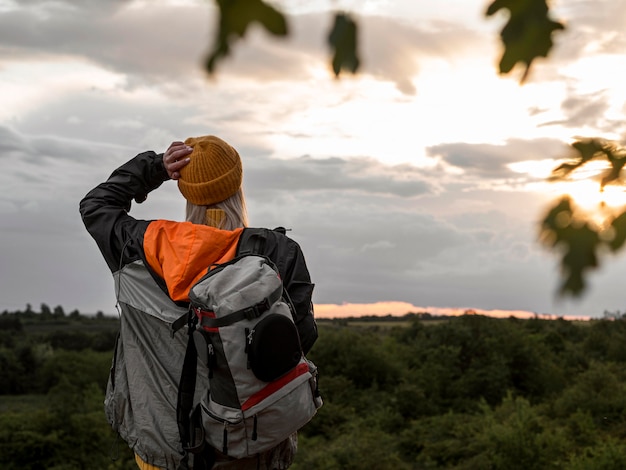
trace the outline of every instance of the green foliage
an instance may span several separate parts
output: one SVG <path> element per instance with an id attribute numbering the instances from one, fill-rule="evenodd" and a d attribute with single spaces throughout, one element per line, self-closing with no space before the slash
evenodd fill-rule
<path id="1" fill-rule="evenodd" d="M 588 370 L 583 372 L 575 378 L 571 386 L 566 389 L 553 403 L 553 411 L 556 417 L 565 418 L 576 412 L 586 413 L 598 429 L 623 428 L 626 412 L 626 377 L 622 366 L 618 366 L 612 363 L 606 363 L 593 362 Z"/>
<path id="2" fill-rule="evenodd" d="M 548 5 L 545 0 L 495 0 L 487 7 L 486 16 L 491 16 L 503 9 L 509 10 L 509 19 L 500 34 L 504 49 L 499 65 L 500 73 L 509 73 L 519 63 L 524 64 L 525 68 L 521 81 L 525 80 L 535 59 L 539 57 L 546 57 L 553 46 L 552 35 L 555 31 L 564 29 L 564 25 L 550 18 Z M 244 37 L 249 26 L 254 23 L 258 23 L 274 36 L 288 36 L 288 23 L 283 13 L 262 0 L 215 0 L 219 13 L 219 29 L 205 66 L 209 73 L 214 73 L 218 61 L 230 55 L 232 43 Z M 337 77 L 343 69 L 354 73 L 358 70 L 360 62 L 357 52 L 358 46 L 358 23 L 347 13 L 335 13 L 333 26 L 328 36 L 328 42 L 332 50 L 332 68 Z"/>
<path id="3" fill-rule="evenodd" d="M 491 16 L 503 9 L 509 10 L 509 19 L 500 34 L 504 49 L 499 65 L 500 72 L 505 74 L 511 72 L 517 63 L 525 64 L 525 69 L 520 81 L 524 82 L 529 73 L 531 65 L 537 57 L 546 57 L 553 46 L 552 37 L 553 32 L 565 29 L 563 24 L 550 19 L 548 6 L 545 0 L 495 0 L 489 6 L 486 12 L 486 16 Z"/>
<path id="4" fill-rule="evenodd" d="M 564 197 L 550 210 L 542 221 L 540 237 L 543 243 L 552 248 L 560 249 L 562 254 L 561 267 L 563 280 L 558 292 L 562 294 L 580 295 L 584 291 L 585 285 L 584 275 L 586 271 L 598 267 L 597 253 L 603 241 L 598 233 L 590 224 L 575 217 L 571 201 L 568 197 Z"/>
<path id="5" fill-rule="evenodd" d="M 283 14 L 270 5 L 260 0 L 216 0 L 219 11 L 219 28 L 213 49 L 206 62 L 206 68 L 210 73 L 214 72 L 217 61 L 229 55 L 231 51 L 231 44 L 235 41 L 244 37 L 250 25 L 254 23 L 259 23 L 270 33 L 277 36 L 286 36 L 288 32 L 287 23 Z"/>
<path id="6" fill-rule="evenodd" d="M 410 315 L 401 322 L 361 322 L 359 327 L 320 321 L 320 337 L 309 356 L 320 369 L 320 386 L 325 403 L 314 419 L 299 432 L 299 451 L 293 469 L 445 469 L 468 470 L 618 469 L 626 463 L 626 371 L 625 367 L 626 319 L 620 316 L 588 322 L 534 319 L 497 319 L 474 315 L 437 319 Z M 70 470 L 87 468 L 136 469 L 131 450 L 113 434 L 105 420 L 102 404 L 113 351 L 67 350 L 50 345 L 57 330 L 46 322 L 46 329 L 34 332 L 27 328 L 13 347 L 0 347 L 0 468 Z M 69 321 L 58 318 L 67 334 L 84 329 L 87 320 Z"/>
<path id="7" fill-rule="evenodd" d="M 298 459 L 303 468 L 352 468 L 336 455 L 342 453 L 333 446 L 338 442 L 358 448 L 358 443 L 345 443 L 342 436 L 355 435 L 355 430 L 380 430 L 377 439 L 390 445 L 389 454 L 410 468 L 499 469 L 533 469 L 566 468 L 582 454 L 581 463 L 616 457 L 604 450 L 591 453 L 606 435 L 624 436 L 626 420 L 620 411 L 626 408 L 623 400 L 626 378 L 612 362 L 623 357 L 618 351 L 626 321 L 595 321 L 589 324 L 578 324 L 562 320 L 498 320 L 472 314 L 425 326 L 417 319 L 412 319 L 407 327 L 386 329 L 327 326 L 321 329 L 320 340 L 313 351 L 322 374 L 322 389 L 326 403 L 317 416 L 302 432 L 304 449 Z M 363 345 L 367 345 L 369 353 L 392 361 L 398 372 L 396 385 L 389 391 L 376 380 L 354 386 L 354 367 L 345 354 L 353 349 L 357 358 Z M 377 468 L 375 459 L 365 459 L 362 468 Z M 387 435 L 396 436 L 390 441 L 384 441 Z M 594 362 L 584 359 L 593 354 Z"/>
<path id="8" fill-rule="evenodd" d="M 334 52 L 332 60 L 332 65 L 335 76 L 339 76 L 341 70 L 346 69 L 354 74 L 357 71 L 360 63 L 357 53 L 357 24 L 348 14 L 336 14 L 334 24 L 328 38 L 329 45 L 333 48 Z"/>
<path id="9" fill-rule="evenodd" d="M 559 468 L 560 460 L 566 455 L 567 443 L 563 436 L 563 430 L 558 427 L 551 426 L 541 414 L 539 408 L 531 406 L 529 402 L 522 398 L 513 398 L 509 395 L 505 401 L 495 411 L 486 413 L 489 425 L 485 434 L 493 468 L 505 470 L 539 469 Z"/>
<path id="10" fill-rule="evenodd" d="M 35 314 L 28 306 L 25 312 L 5 313 L 0 318 L 15 318 L 22 324 L 27 324 L 28 328 L 19 330 L 19 341 L 0 348 L 0 467 L 9 470 L 18 469 L 73 470 L 89 468 L 108 469 L 136 469 L 132 452 L 123 442 L 117 459 L 113 461 L 110 451 L 116 439 L 105 418 L 103 411 L 104 392 L 111 362 L 113 345 L 104 348 L 117 329 L 117 320 L 101 318 L 96 322 L 77 313 L 69 320 L 59 313 L 63 309 L 57 306 L 51 314 L 46 314 L 46 307 L 42 308 L 44 314 Z M 89 347 L 100 343 L 106 351 L 98 353 Z M 92 333 L 79 331 L 92 328 Z"/>
<path id="11" fill-rule="evenodd" d="M 573 457 L 566 467 L 569 470 L 617 470 L 626 468 L 626 445 L 621 440 L 610 438 L 605 441 L 592 448 L 586 449 L 582 455 Z"/>
<path id="12" fill-rule="evenodd" d="M 568 197 L 564 197 L 546 212 L 540 228 L 540 239 L 543 244 L 559 252 L 562 275 L 562 281 L 559 291 L 562 295 L 580 296 L 586 288 L 585 276 L 587 272 L 599 266 L 599 252 L 616 252 L 622 248 L 626 239 L 626 212 L 617 215 L 609 213 L 601 225 L 592 221 L 590 216 L 577 208 Z M 554 169 L 550 180 L 555 181 L 567 180 L 574 172 L 590 162 L 601 160 L 607 162 L 608 168 L 600 178 L 599 192 L 608 184 L 621 181 L 621 175 L 626 159 L 626 149 L 617 143 L 595 138 L 577 140 L 571 145 L 572 153 L 571 158 Z"/>
<path id="13" fill-rule="evenodd" d="M 616 143 L 597 138 L 587 138 L 578 140 L 571 144 L 573 152 L 570 160 L 563 163 L 553 170 L 551 180 L 563 180 L 576 170 L 582 167 L 588 163 L 595 160 L 606 160 L 609 164 L 609 168 L 602 177 L 600 183 L 600 188 L 619 179 L 621 172 L 626 161 L 626 150 L 620 145 Z"/>
<path id="14" fill-rule="evenodd" d="M 400 372 L 386 348 L 386 345 L 380 336 L 369 330 L 361 332 L 339 328 L 329 328 L 324 336 L 320 337 L 310 358 L 323 370 L 325 375 L 345 377 L 356 389 L 366 389 L 375 388 L 388 389 L 396 384 L 399 378 Z"/>
<path id="15" fill-rule="evenodd" d="M 68 380 L 64 379 L 47 394 L 40 397 L 39 406 L 35 411 L 19 411 L 5 412 L 0 415 L 0 464 L 3 469 L 41 469 L 72 470 L 90 468 L 106 469 L 113 463 L 108 453 L 115 438 L 104 418 L 102 410 L 103 392 L 94 383 L 82 389 L 73 385 Z M 132 453 L 126 452 L 120 462 L 132 462 Z M 133 468 L 129 466 L 112 468 Z"/>
<path id="16" fill-rule="evenodd" d="M 71 385 L 82 389 L 93 383 L 97 385 L 104 392 L 111 362 L 111 352 L 100 353 L 89 350 L 79 352 L 58 350 L 41 365 L 40 375 L 43 385 L 43 390 L 49 390 L 65 379 L 69 381 Z"/>

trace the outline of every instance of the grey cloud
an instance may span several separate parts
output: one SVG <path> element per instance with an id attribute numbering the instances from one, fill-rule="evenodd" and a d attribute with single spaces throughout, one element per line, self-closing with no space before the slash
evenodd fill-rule
<path id="1" fill-rule="evenodd" d="M 377 299 L 394 298 L 395 288 L 406 291 L 407 286 L 411 290 L 412 276 L 408 274 L 425 259 L 433 259 L 440 253 L 463 242 L 463 236 L 451 227 L 427 214 L 406 213 L 378 205 L 373 198 L 355 198 L 345 194 L 337 194 L 332 205 L 315 205 L 300 199 L 290 212 L 281 215 L 290 223 L 282 223 L 294 229 L 292 236 L 300 243 L 307 255 L 307 262 L 317 285 L 318 294 L 317 301 L 330 302 L 368 302 Z"/>
<path id="2" fill-rule="evenodd" d="M 214 91 L 206 85 L 196 94 L 192 93 L 184 99 L 161 100 L 157 102 L 126 100 L 124 95 L 113 92 L 106 94 L 98 90 L 81 90 L 44 103 L 33 111 L 22 116 L 16 125 L 24 135 L 44 137 L 51 140 L 42 147 L 50 147 L 48 151 L 65 157 L 105 166 L 110 159 L 126 159 L 143 150 L 164 151 L 172 140 L 182 140 L 189 136 L 207 134 L 217 132 L 216 126 L 224 126 L 237 111 L 235 106 L 224 120 L 220 112 L 232 98 L 231 93 Z M 214 116 L 203 116 L 196 100 L 212 105 Z"/>
<path id="3" fill-rule="evenodd" d="M 382 17 L 370 17 L 364 16 L 359 18 L 360 30 L 360 37 L 362 41 L 361 52 L 363 56 L 363 72 L 371 74 L 377 77 L 395 82 L 399 90 L 408 95 L 414 95 L 417 91 L 409 79 L 419 71 L 419 59 L 427 57 L 439 57 L 444 59 L 451 59 L 456 55 L 476 46 L 480 40 L 477 33 L 465 28 L 461 25 L 441 22 L 434 22 L 427 24 L 421 24 L 417 21 L 409 23 Z"/>
<path id="4" fill-rule="evenodd" d="M 185 80 L 187 75 L 201 76 L 202 63 L 213 43 L 216 19 L 209 4 L 178 6 L 161 5 L 157 8 L 148 7 L 139 9 L 125 8 L 130 2 L 121 2 L 104 11 L 91 11 L 92 5 L 82 6 L 72 15 L 61 9 L 50 10 L 44 17 L 34 9 L 20 9 L 0 14 L 0 56 L 29 56 L 33 57 L 60 56 L 80 58 L 88 62 L 95 62 L 106 68 L 126 75 L 129 88 L 144 83 L 158 84 L 163 78 Z M 305 70 L 302 63 L 310 60 L 309 53 L 316 50 L 319 55 L 321 47 L 310 45 L 308 40 L 299 40 L 290 44 L 291 38 L 278 42 L 268 38 L 268 34 L 259 34 L 259 28 L 253 28 L 251 32 L 233 48 L 233 54 L 220 65 L 220 75 L 228 72 L 246 75 L 253 73 L 256 80 L 303 76 Z"/>
<path id="5" fill-rule="evenodd" d="M 69 14 L 65 11 L 55 10 L 41 16 L 35 9 L 23 9 L 6 12 L 0 15 L 0 54 L 7 56 L 15 55 L 40 57 L 45 56 L 60 56 L 81 58 L 87 62 L 96 62 L 108 69 L 141 76 L 143 80 L 155 81 L 164 76 L 175 77 L 188 72 L 190 68 L 197 67 L 196 61 L 207 42 L 205 35 L 208 10 L 195 7 L 171 7 L 127 9 L 121 14 L 113 15 L 114 8 L 107 12 L 97 9 L 93 10 L 91 5 L 80 9 L 74 14 Z"/>
<path id="6" fill-rule="evenodd" d="M 0 125 L 0 159 L 6 158 L 7 159 L 19 153 L 23 147 L 24 142 L 20 135 L 16 132 L 8 127 Z"/>
<path id="7" fill-rule="evenodd" d="M 572 128 L 590 126 L 588 127 L 605 128 L 608 130 L 614 130 L 615 123 L 608 122 L 605 117 L 605 112 L 609 109 L 610 103 L 610 98 L 606 96 L 604 90 L 602 90 L 586 95 L 582 95 L 571 91 L 569 96 L 562 102 L 561 109 L 565 115 L 564 119 L 542 123 L 540 126 L 549 126 L 558 125 Z"/>
<path id="8" fill-rule="evenodd" d="M 358 201 L 343 196 L 325 212 L 304 203 L 301 215 L 293 219 L 294 237 L 311 256 L 307 260 L 322 296 L 316 301 L 333 302 L 368 302 L 383 299 L 400 299 L 420 305 L 441 303 L 441 299 L 457 300 L 468 296 L 459 295 L 463 282 L 451 284 L 450 277 L 462 278 L 466 272 L 486 277 L 495 269 L 505 268 L 509 271 L 514 271 L 510 258 L 512 239 L 517 250 L 528 243 L 505 214 L 495 211 L 490 215 L 491 224 L 500 226 L 499 230 L 474 230 L 472 226 L 454 224 L 447 218 L 421 212 L 427 210 L 427 206 L 411 211 L 395 210 L 392 202 L 384 208 L 373 204 L 372 198 Z M 440 293 L 448 288 L 446 296 Z M 520 260 L 516 253 L 516 263 Z"/>
<path id="9" fill-rule="evenodd" d="M 574 1 L 563 5 L 563 17 L 568 27 L 568 31 L 559 47 L 563 49 L 564 54 L 580 57 L 581 52 L 592 44 L 599 50 L 605 53 L 622 53 L 626 44 L 626 39 L 623 34 L 623 26 L 626 20 L 626 0 L 617 0 L 615 1 L 598 1 L 594 2 Z"/>
<path id="10" fill-rule="evenodd" d="M 463 169 L 471 176 L 495 179 L 520 177 L 506 166 L 511 163 L 529 160 L 541 160 L 553 158 L 558 158 L 565 148 L 565 143 L 552 139 L 540 139 L 532 140 L 510 139 L 504 145 L 456 143 L 435 145 L 427 149 L 428 155 L 441 157 L 448 164 Z"/>
<path id="11" fill-rule="evenodd" d="M 0 160 L 11 167 L 11 171 L 0 173 L 0 187 L 4 188 L 0 195 L 0 202 L 6 207 L 23 208 L 30 204 L 36 209 L 43 204 L 49 204 L 52 196 L 60 205 L 77 203 L 89 188 L 90 183 L 95 185 L 99 178 L 103 178 L 111 171 L 113 166 L 122 163 L 121 155 L 129 159 L 128 150 L 113 144 L 92 142 L 51 135 L 35 135 L 18 132 L 0 124 Z M 3 221 L 3 230 L 8 228 L 6 221 Z"/>
<path id="12" fill-rule="evenodd" d="M 0 57 L 25 56 L 38 57 L 55 56 L 76 57 L 124 74 L 129 88 L 142 83 L 158 84 L 163 78 L 184 80 L 186 74 L 198 75 L 212 43 L 216 20 L 212 9 L 207 5 L 149 7 L 140 9 L 124 8 L 129 3 L 116 1 L 108 7 L 96 7 L 98 1 L 76 7 L 69 3 L 76 11 L 69 15 L 66 8 L 49 9 L 46 15 L 41 15 L 33 8 L 9 11 L 0 14 Z M 452 56 L 477 43 L 478 35 L 458 25 L 435 23 L 417 26 L 382 17 L 362 16 L 359 20 L 362 62 L 361 72 L 394 82 L 400 91 L 410 95 L 416 92 L 410 79 L 416 72 L 420 56 Z M 288 75 L 291 79 L 307 76 L 307 64 L 318 59 L 330 64 L 330 52 L 326 42 L 332 15 L 311 14 L 289 17 L 292 34 L 285 40 L 276 40 L 258 28 L 253 28 L 246 38 L 235 45 L 232 55 L 219 65 L 219 75 L 236 74 L 247 76 L 254 74 L 255 80 L 280 80 Z"/>
<path id="13" fill-rule="evenodd" d="M 51 197 L 50 192 L 47 198 L 30 207 L 20 206 L 12 213 L 2 213 L 2 229 L 0 233 L 0 264 L 4 279 L 0 288 L 2 303 L 0 310 L 23 308 L 27 302 L 36 307 L 43 302 L 53 305 L 60 305 L 69 310 L 75 308 L 90 313 L 100 310 L 110 313 L 114 312 L 113 282 L 95 244 L 85 230 L 78 214 L 78 199 L 69 201 L 64 198 Z"/>
<path id="14" fill-rule="evenodd" d="M 65 160 L 77 162 L 93 161 L 97 159 L 106 164 L 106 157 L 113 149 L 117 152 L 124 148 L 114 144 L 103 143 L 98 145 L 86 140 L 74 139 L 56 135 L 31 135 L 18 132 L 6 126 L 0 125 L 0 158 L 18 158 L 21 162 L 34 163 L 44 166 L 52 164 L 54 161 Z"/>
<path id="15" fill-rule="evenodd" d="M 91 11 L 95 10 L 100 11 L 109 11 L 113 12 L 122 6 L 132 3 L 132 0 L 83 0 L 79 3 L 72 0 L 57 0 L 53 1 L 47 0 L 16 0 L 15 3 L 21 6 L 26 6 L 33 8 L 42 13 L 49 11 Z"/>
<path id="16" fill-rule="evenodd" d="M 409 165 L 400 165 L 388 167 L 370 158 L 360 158 L 342 159 L 338 158 L 314 159 L 306 156 L 290 160 L 274 160 L 263 158 L 244 159 L 246 184 L 250 188 L 250 194 L 260 197 L 265 193 L 277 190 L 284 191 L 355 191 L 365 193 L 385 194 L 403 197 L 414 197 L 434 192 L 433 186 L 418 169 Z"/>

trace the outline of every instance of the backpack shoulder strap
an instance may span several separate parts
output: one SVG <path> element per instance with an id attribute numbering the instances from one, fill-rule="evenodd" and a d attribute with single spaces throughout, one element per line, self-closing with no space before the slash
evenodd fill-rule
<path id="1" fill-rule="evenodd" d="M 237 247 L 237 255 L 254 254 L 263 254 L 264 252 L 269 232 L 277 232 L 285 235 L 288 229 L 281 227 L 277 227 L 271 230 L 266 228 L 244 228 Z"/>
<path id="2" fill-rule="evenodd" d="M 195 325 L 190 313 L 188 326 L 189 330 L 188 341 L 179 384 L 177 400 L 177 421 L 183 457 L 177 470 L 188 470 L 188 457 L 193 454 L 193 468 L 199 470 L 210 470 L 215 462 L 215 453 L 213 448 L 207 444 L 204 438 L 199 405 L 194 406 L 193 402 L 196 382 L 197 352 L 192 334 L 195 329 Z"/>
<path id="3" fill-rule="evenodd" d="M 177 406 L 177 422 L 182 446 L 185 451 L 190 447 L 190 414 L 193 407 L 193 402 L 196 380 L 197 353 L 193 339 L 192 334 L 195 329 L 195 324 L 192 320 L 191 312 L 189 313 L 188 340 L 178 389 Z"/>
<path id="4" fill-rule="evenodd" d="M 266 229 L 262 228 L 245 228 L 243 231 L 238 244 L 236 256 L 239 256 L 249 254 L 258 254 L 263 252 L 267 238 Z"/>

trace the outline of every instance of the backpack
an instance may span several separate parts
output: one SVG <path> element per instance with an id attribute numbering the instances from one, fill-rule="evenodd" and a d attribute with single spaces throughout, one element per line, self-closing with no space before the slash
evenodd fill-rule
<path id="1" fill-rule="evenodd" d="M 317 367 L 304 356 L 292 312 L 293 307 L 274 263 L 259 252 L 258 237 L 248 237 L 248 246 L 240 246 L 236 257 L 225 263 L 213 266 L 189 291 L 190 306 L 187 319 L 189 337 L 178 394 L 177 417 L 183 451 L 204 456 L 206 468 L 210 468 L 211 457 L 205 457 L 213 448 L 236 459 L 253 456 L 271 449 L 282 442 L 312 419 L 322 402 L 318 387 Z M 193 404 L 198 358 L 209 377 L 209 389 L 204 391 L 199 403 Z"/>

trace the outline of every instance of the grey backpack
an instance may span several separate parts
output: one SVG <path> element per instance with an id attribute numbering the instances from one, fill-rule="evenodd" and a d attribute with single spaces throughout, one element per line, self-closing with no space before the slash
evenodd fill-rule
<path id="1" fill-rule="evenodd" d="M 193 454 L 203 454 L 208 462 L 207 449 L 216 449 L 232 458 L 246 458 L 273 448 L 310 421 L 322 403 L 318 388 L 318 379 L 316 366 L 304 356 L 292 314 L 292 307 L 275 264 L 267 257 L 247 252 L 226 263 L 214 266 L 190 290 L 189 297 L 191 302 L 188 320 L 189 334 L 188 346 L 180 382 L 177 414 L 183 449 Z M 193 403 L 197 359 L 204 365 L 209 378 L 209 388 L 197 404 Z"/>

